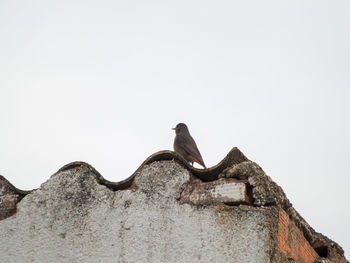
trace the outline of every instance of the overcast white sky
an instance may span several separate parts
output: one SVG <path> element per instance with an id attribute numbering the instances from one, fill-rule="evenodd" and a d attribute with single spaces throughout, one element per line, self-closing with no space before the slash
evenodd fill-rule
<path id="1" fill-rule="evenodd" d="M 108 180 L 119 181 L 131 175 L 148 156 L 159 150 L 172 149 L 174 133 L 171 129 L 179 122 L 186 122 L 208 167 L 215 165 L 235 146 L 239 147 L 247 157 L 256 162 L 283 188 L 296 209 L 314 228 L 340 244 L 350 259 L 349 165 L 350 161 L 350 1 L 257 1 L 43 1 L 22 1 L 0 1 L 0 173 L 17 187 L 23 189 L 37 188 L 62 166 L 72 161 L 80 160 L 90 163 Z"/>

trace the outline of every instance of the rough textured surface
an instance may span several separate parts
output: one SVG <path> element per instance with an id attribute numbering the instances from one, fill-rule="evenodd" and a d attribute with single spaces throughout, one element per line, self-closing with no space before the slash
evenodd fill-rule
<path id="1" fill-rule="evenodd" d="M 281 187 L 276 184 L 270 177 L 266 175 L 259 165 L 251 161 L 245 161 L 241 163 L 228 168 L 221 174 L 220 173 L 219 178 L 231 178 L 246 179 L 252 187 L 252 192 L 254 200 L 254 204 L 258 206 L 268 206 L 275 205 L 284 208 L 292 206 L 289 201 L 286 197 Z"/>
<path id="2" fill-rule="evenodd" d="M 276 184 L 270 177 L 266 175 L 259 165 L 251 161 L 245 161 L 238 164 L 235 164 L 231 167 L 226 168 L 219 176 L 219 178 L 234 178 L 247 179 L 252 188 L 252 193 L 253 203 L 258 206 L 276 206 L 282 208 L 288 215 L 296 225 L 303 233 L 304 236 L 318 254 L 322 257 L 327 258 L 330 262 L 339 263 L 344 263 L 348 262 L 345 258 L 343 249 L 335 242 L 329 239 L 325 236 L 315 231 L 299 214 L 292 206 L 292 205 L 287 198 L 281 187 Z"/>
<path id="3" fill-rule="evenodd" d="M 233 148 L 230 152 L 218 165 L 205 170 L 193 168 L 181 157 L 170 151 L 162 151 L 151 156 L 126 180 L 116 183 L 107 181 L 91 166 L 82 162 L 70 163 L 62 168 L 37 190 L 29 191 L 21 191 L 9 183 L 4 177 L 0 176 L 0 260 L 6 262 L 192 262 L 277 262 L 318 263 L 322 262 L 345 263 L 344 251 L 339 245 L 321 234 L 314 231 L 292 206 L 279 186 L 271 180 L 257 164 L 248 160 L 237 148 Z"/>
<path id="4" fill-rule="evenodd" d="M 218 206 L 202 207 L 180 204 L 177 200 L 190 179 L 190 173 L 179 164 L 168 160 L 147 165 L 134 177 L 137 190 L 112 191 L 97 182 L 90 169 L 83 166 L 63 171 L 53 176 L 37 190 L 26 196 L 18 205 L 18 210 L 16 214 L 2 221 L 0 225 L 0 254 L 4 262 L 193 262 L 193 260 L 200 262 L 269 262 L 271 252 L 269 244 L 271 236 L 270 229 L 274 228 L 275 214 L 272 208 L 234 207 Z"/>

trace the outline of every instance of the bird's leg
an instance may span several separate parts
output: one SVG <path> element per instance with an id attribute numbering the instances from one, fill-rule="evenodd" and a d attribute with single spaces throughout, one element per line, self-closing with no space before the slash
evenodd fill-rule
<path id="1" fill-rule="evenodd" d="M 192 167 L 194 163 L 195 162 L 191 162 Z"/>

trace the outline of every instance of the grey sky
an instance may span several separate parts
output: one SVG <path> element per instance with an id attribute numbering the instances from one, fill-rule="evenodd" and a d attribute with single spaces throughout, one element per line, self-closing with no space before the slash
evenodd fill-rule
<path id="1" fill-rule="evenodd" d="M 236 145 L 252 160 L 257 162 L 282 187 L 297 210 L 315 229 L 340 243 L 350 259 L 349 199 L 350 127 L 350 1 L 299 1 L 0 1 L 0 172 L 18 188 L 27 189 L 37 188 L 62 166 L 72 161 L 81 160 L 90 163 L 108 180 L 119 181 L 131 175 L 147 156 L 159 150 L 172 149 L 174 133 L 171 129 L 179 122 L 187 123 L 208 167 L 216 164 Z"/>

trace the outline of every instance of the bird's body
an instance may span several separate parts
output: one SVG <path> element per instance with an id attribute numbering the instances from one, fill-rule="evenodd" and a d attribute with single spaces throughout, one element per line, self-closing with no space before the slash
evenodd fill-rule
<path id="1" fill-rule="evenodd" d="M 194 140 L 190 134 L 188 129 L 186 125 L 182 123 L 179 123 L 174 129 L 176 133 L 176 136 L 174 142 L 174 151 L 184 157 L 187 161 L 191 163 L 196 162 L 206 168 L 205 164 Z"/>

